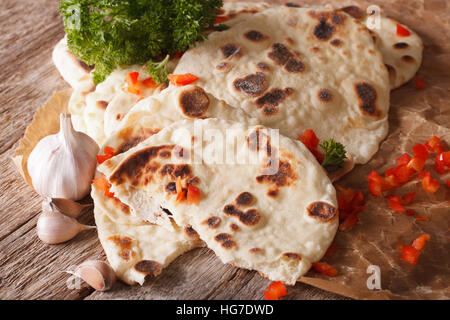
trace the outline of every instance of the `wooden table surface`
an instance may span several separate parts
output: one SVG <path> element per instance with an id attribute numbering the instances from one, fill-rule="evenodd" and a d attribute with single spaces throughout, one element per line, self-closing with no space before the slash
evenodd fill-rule
<path id="1" fill-rule="evenodd" d="M 65 270 L 88 259 L 106 259 L 95 231 L 84 232 L 68 243 L 53 246 L 44 244 L 36 237 L 35 226 L 41 207 L 41 199 L 22 179 L 11 160 L 16 145 L 23 135 L 26 127 L 31 121 L 35 110 L 46 101 L 53 92 L 68 88 L 51 61 L 51 53 L 54 46 L 63 36 L 63 26 L 57 10 L 59 0 L 1 0 L 0 5 L 0 211 L 0 299 L 262 299 L 262 294 L 269 282 L 255 273 L 222 264 L 207 248 L 193 250 L 177 259 L 158 277 L 150 280 L 142 287 L 130 287 L 121 283 L 116 284 L 114 290 L 104 293 L 97 293 L 83 283 L 79 289 L 70 289 L 66 282 L 69 277 Z M 287 299 L 343 299 L 340 296 L 300 283 L 288 290 Z M 80 222 L 94 224 L 92 211 L 83 215 Z"/>

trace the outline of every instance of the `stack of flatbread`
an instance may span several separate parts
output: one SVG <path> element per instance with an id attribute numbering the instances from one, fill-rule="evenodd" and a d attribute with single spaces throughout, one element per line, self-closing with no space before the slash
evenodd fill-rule
<path id="1" fill-rule="evenodd" d="M 100 145 L 114 148 L 115 156 L 98 167 L 98 176 L 103 175 L 111 185 L 112 198 L 93 187 L 92 194 L 99 237 L 111 265 L 122 280 L 131 284 L 144 282 L 146 275 L 157 275 L 176 257 L 193 248 L 206 245 L 225 263 L 256 271 L 270 279 L 292 284 L 310 269 L 312 263 L 320 260 L 333 240 L 338 226 L 338 209 L 332 179 L 298 138 L 307 129 L 313 129 L 320 140 L 334 139 L 345 146 L 352 163 L 366 163 L 375 153 L 388 131 L 389 94 L 391 90 L 410 80 L 421 64 L 423 46 L 419 36 L 412 31 L 409 37 L 398 37 L 396 31 L 397 22 L 389 18 L 372 16 L 354 5 L 344 8 L 320 7 L 301 8 L 293 4 L 278 6 L 261 3 L 226 3 L 223 10 L 229 30 L 211 32 L 207 39 L 169 63 L 170 71 L 175 74 L 192 73 L 200 79 L 187 86 L 164 85 L 145 90 L 138 96 L 124 90 L 127 72 L 137 71 L 143 80 L 148 76 L 143 65 L 117 69 L 102 83 L 95 86 L 90 77 L 91 69 L 71 54 L 64 39 L 55 48 L 53 56 L 58 69 L 74 90 L 69 105 L 75 127 L 93 137 Z M 191 188 L 197 192 L 195 201 L 189 200 Z M 365 24 L 376 25 L 371 31 Z"/>

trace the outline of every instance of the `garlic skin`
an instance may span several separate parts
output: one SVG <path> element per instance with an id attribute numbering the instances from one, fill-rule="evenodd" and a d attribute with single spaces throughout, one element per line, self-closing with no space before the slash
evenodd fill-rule
<path id="1" fill-rule="evenodd" d="M 110 265 L 105 262 L 98 260 L 89 260 L 84 262 L 77 267 L 74 272 L 69 272 L 72 274 L 81 278 L 93 288 L 98 291 L 105 291 L 110 289 L 114 284 L 116 280 L 115 272 Z"/>
<path id="2" fill-rule="evenodd" d="M 44 210 L 39 217 L 37 222 L 36 231 L 38 236 L 44 243 L 51 244 L 57 244 L 65 242 L 73 238 L 81 232 L 85 230 L 91 229 L 95 229 L 95 226 L 89 226 L 78 223 L 76 220 L 61 213 Z"/>
<path id="3" fill-rule="evenodd" d="M 91 182 L 94 176 L 97 162 L 96 158 L 99 148 L 95 141 L 85 134 L 74 130 L 71 120 L 70 114 L 64 113 L 60 115 L 60 129 L 59 133 L 48 136 L 39 141 L 29 156 L 27 166 L 28 172 L 32 180 L 32 183 L 37 193 L 44 197 L 69 199 L 74 201 L 82 199 L 89 193 L 91 186 Z"/>

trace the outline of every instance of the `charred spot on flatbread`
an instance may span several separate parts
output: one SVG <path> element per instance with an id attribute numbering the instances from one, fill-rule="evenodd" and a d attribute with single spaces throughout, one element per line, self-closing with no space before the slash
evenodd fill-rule
<path id="1" fill-rule="evenodd" d="M 323 89 L 325 88 L 321 89 L 320 89 L 318 93 L 319 100 L 322 102 L 329 102 L 331 101 L 333 97 L 331 92 L 327 89 Z"/>
<path id="2" fill-rule="evenodd" d="M 303 72 L 305 69 L 305 67 L 303 63 L 299 60 L 294 58 L 289 58 L 284 67 L 286 71 L 293 73 Z"/>
<path id="3" fill-rule="evenodd" d="M 389 75 L 389 76 L 391 83 L 395 81 L 396 75 L 396 69 L 392 66 L 388 64 L 385 64 L 386 67 L 388 71 Z"/>
<path id="4" fill-rule="evenodd" d="M 230 249 L 236 246 L 235 242 L 232 239 L 231 235 L 227 233 L 220 233 L 215 236 L 214 239 L 221 244 L 221 246 L 225 248 L 226 249 Z"/>
<path id="5" fill-rule="evenodd" d="M 93 66 L 90 66 L 85 63 L 73 54 L 70 50 L 66 50 L 67 53 L 70 57 L 85 73 L 89 74 L 94 68 Z"/>
<path id="6" fill-rule="evenodd" d="M 334 32 L 334 28 L 333 25 L 327 23 L 325 19 L 321 19 L 318 25 L 315 26 L 313 32 L 314 36 L 320 40 L 327 40 L 331 37 Z"/>
<path id="7" fill-rule="evenodd" d="M 145 148 L 136 152 L 131 155 L 120 164 L 115 170 L 109 179 L 111 183 L 116 184 L 120 184 L 127 180 L 129 180 L 133 186 L 138 186 L 141 182 L 145 184 L 149 182 L 148 177 L 149 172 L 153 172 L 157 166 L 156 167 L 156 163 L 150 161 L 156 158 L 161 150 L 170 150 L 175 146 L 171 145 L 163 145 L 159 146 L 154 146 Z"/>
<path id="8" fill-rule="evenodd" d="M 271 50 L 268 54 L 268 57 L 276 63 L 276 64 L 281 66 L 286 64 L 288 60 L 292 57 L 292 53 L 290 51 L 284 44 L 280 43 L 274 43 L 271 48 Z"/>
<path id="9" fill-rule="evenodd" d="M 256 247 L 255 248 L 251 248 L 248 250 L 250 254 L 260 254 L 264 252 L 264 250 L 260 248 Z"/>
<path id="10" fill-rule="evenodd" d="M 257 74 L 252 74 L 247 76 L 243 78 L 236 79 L 233 84 L 236 89 L 244 92 L 249 95 L 254 96 L 258 96 L 263 93 L 266 89 L 267 83 L 266 76 L 260 72 L 255 73 Z"/>
<path id="11" fill-rule="evenodd" d="M 266 40 L 268 37 L 262 33 L 256 30 L 251 30 L 245 33 L 244 32 L 244 37 L 249 40 L 254 42 L 258 42 Z"/>
<path id="12" fill-rule="evenodd" d="M 415 60 L 412 56 L 406 55 L 405 55 L 401 57 L 402 61 L 406 62 L 407 63 L 411 63 L 415 62 Z"/>
<path id="13" fill-rule="evenodd" d="M 323 222 L 326 222 L 331 220 L 337 216 L 337 209 L 333 206 L 329 204 L 324 202 L 318 201 L 319 202 L 314 202 L 309 205 L 308 204 L 307 211 L 308 215 Z"/>
<path id="14" fill-rule="evenodd" d="M 222 53 L 225 59 L 230 59 L 234 57 L 239 57 L 241 54 L 241 49 L 238 45 L 232 44 L 227 44 L 222 47 L 221 48 Z"/>
<path id="15" fill-rule="evenodd" d="M 264 62 L 260 62 L 256 64 L 257 68 L 261 71 L 266 71 L 270 70 L 269 66 L 265 63 Z"/>
<path id="16" fill-rule="evenodd" d="M 285 5 L 287 7 L 300 8 L 300 5 L 297 4 L 292 2 L 286 2 Z"/>
<path id="17" fill-rule="evenodd" d="M 135 257 L 135 253 L 131 248 L 133 243 L 133 239 L 130 239 L 132 238 L 125 236 L 115 235 L 107 238 L 107 240 L 112 241 L 120 250 L 118 254 L 120 258 L 127 261 L 131 259 L 134 255 Z"/>
<path id="18" fill-rule="evenodd" d="M 194 185 L 199 183 L 200 181 L 201 180 L 197 177 L 192 177 L 187 180 L 187 184 L 188 186 L 190 185 Z"/>
<path id="19" fill-rule="evenodd" d="M 169 158 L 171 156 L 171 152 L 169 151 L 163 150 L 159 153 L 159 157 L 164 158 Z"/>
<path id="20" fill-rule="evenodd" d="M 230 229 L 235 232 L 239 230 L 240 229 L 238 225 L 234 223 L 230 224 Z"/>
<path id="21" fill-rule="evenodd" d="M 180 95 L 179 99 L 179 103 L 182 110 L 185 115 L 192 118 L 199 118 L 203 116 L 208 109 L 210 102 L 209 98 L 205 91 L 201 88 L 197 86 L 191 89 L 183 91 Z"/>
<path id="22" fill-rule="evenodd" d="M 291 252 L 287 252 L 282 254 L 282 257 L 289 259 L 295 260 L 299 260 L 299 262 L 302 258 L 300 254 Z"/>
<path id="23" fill-rule="evenodd" d="M 210 217 L 201 223 L 208 225 L 207 226 L 214 229 L 218 227 L 219 226 L 221 222 L 221 218 L 216 216 L 212 216 Z"/>
<path id="24" fill-rule="evenodd" d="M 174 170 L 174 165 L 172 164 L 165 164 L 160 170 L 159 172 L 161 175 L 162 176 L 172 175 Z"/>
<path id="25" fill-rule="evenodd" d="M 146 139 L 151 136 L 159 132 L 161 130 L 158 128 L 154 129 L 150 128 L 140 128 L 139 130 L 135 130 L 132 126 L 119 132 L 118 137 L 120 141 L 124 141 L 117 147 L 116 155 L 127 151 Z"/>
<path id="26" fill-rule="evenodd" d="M 278 196 L 278 192 L 280 191 L 277 190 L 270 190 L 267 192 L 267 196 L 274 198 L 276 198 Z"/>
<path id="27" fill-rule="evenodd" d="M 272 115 L 278 112 L 278 105 L 283 101 L 293 92 L 293 88 L 287 88 L 283 90 L 276 88 L 274 88 L 256 100 L 256 104 L 258 108 L 262 108 L 265 115 Z"/>
<path id="28" fill-rule="evenodd" d="M 174 194 L 178 193 L 177 192 L 176 187 L 176 183 L 174 182 L 168 182 L 170 183 L 166 184 L 165 188 L 166 192 Z"/>
<path id="29" fill-rule="evenodd" d="M 100 109 L 102 110 L 106 110 L 109 103 L 107 101 L 101 100 L 97 100 L 96 102 L 96 106 Z"/>
<path id="30" fill-rule="evenodd" d="M 376 91 L 373 86 L 367 83 L 363 82 L 355 84 L 355 90 L 359 100 L 359 107 L 362 113 L 372 116 L 377 115 L 377 109 L 376 105 L 377 95 Z"/>
<path id="31" fill-rule="evenodd" d="M 130 213 L 130 207 L 122 202 L 118 199 L 115 197 L 114 197 L 109 198 L 113 201 L 115 206 L 121 210 L 123 214 L 129 215 Z"/>
<path id="32" fill-rule="evenodd" d="M 268 143 L 268 138 L 261 130 L 257 129 L 256 129 L 249 134 L 246 139 L 247 143 L 248 146 L 251 151 L 259 151 L 263 143 L 267 141 Z"/>
<path id="33" fill-rule="evenodd" d="M 252 194 L 249 192 L 243 192 L 237 196 L 236 200 L 235 200 L 237 205 L 247 206 L 252 204 L 254 202 L 254 198 Z"/>
<path id="34" fill-rule="evenodd" d="M 333 24 L 337 25 L 341 25 L 343 24 L 345 20 L 345 16 L 341 14 L 335 12 L 331 14 L 331 20 Z"/>
<path id="35" fill-rule="evenodd" d="M 190 238 L 199 238 L 199 234 L 196 232 L 192 226 L 186 226 L 184 229 L 185 234 Z"/>
<path id="36" fill-rule="evenodd" d="M 182 165 L 177 165 L 175 166 L 173 171 L 173 175 L 175 178 L 179 177 L 183 178 L 189 175 L 190 175 L 191 171 L 189 165 L 185 164 L 180 164 Z"/>
<path id="37" fill-rule="evenodd" d="M 137 271 L 146 275 L 151 275 L 155 276 L 161 273 L 162 269 L 162 266 L 157 261 L 151 260 L 142 260 L 138 262 L 132 267 Z"/>
<path id="38" fill-rule="evenodd" d="M 356 19 L 361 19 L 363 16 L 364 15 L 362 10 L 357 6 L 353 6 L 347 6 L 340 9 L 345 12 L 351 16 Z"/>
<path id="39" fill-rule="evenodd" d="M 260 220 L 261 218 L 261 214 L 255 209 L 249 209 L 244 213 L 239 216 L 239 220 L 244 224 L 250 226 L 256 225 Z"/>
<path id="40" fill-rule="evenodd" d="M 409 47 L 409 45 L 407 43 L 403 42 L 398 42 L 400 43 L 396 43 L 393 45 L 394 49 L 404 49 Z"/>
<path id="41" fill-rule="evenodd" d="M 296 179 L 296 176 L 289 162 L 281 161 L 280 160 L 278 169 L 276 173 L 272 174 L 268 174 L 260 175 L 256 177 L 257 182 L 264 183 L 277 186 L 278 187 L 283 187 L 291 185 Z"/>
<path id="42" fill-rule="evenodd" d="M 190 154 L 189 151 L 184 148 L 180 146 L 175 146 L 173 150 L 173 154 L 178 158 L 180 159 L 187 160 L 190 158 Z"/>
<path id="43" fill-rule="evenodd" d="M 240 210 L 234 205 L 230 204 L 231 205 L 226 205 L 223 210 L 223 212 L 227 215 L 235 216 L 239 216 L 243 214 L 244 213 Z"/>
<path id="44" fill-rule="evenodd" d="M 338 47 L 342 46 L 342 42 L 343 44 L 342 40 L 338 39 L 333 39 L 330 43 L 332 46 L 337 47 Z"/>

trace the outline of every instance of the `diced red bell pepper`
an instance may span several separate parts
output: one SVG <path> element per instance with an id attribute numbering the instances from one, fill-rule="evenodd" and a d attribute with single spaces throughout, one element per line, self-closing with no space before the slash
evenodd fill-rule
<path id="1" fill-rule="evenodd" d="M 181 177 L 179 176 L 176 181 L 176 187 L 177 195 L 176 202 L 180 202 L 185 200 L 186 198 L 186 193 L 182 186 L 182 184 Z"/>
<path id="2" fill-rule="evenodd" d="M 410 31 L 399 24 L 397 24 L 397 36 L 401 37 L 405 37 L 410 36 Z"/>
<path id="3" fill-rule="evenodd" d="M 264 296 L 266 300 L 277 300 L 281 297 L 285 296 L 287 294 L 287 290 L 283 283 L 280 281 L 276 281 L 278 282 L 274 282 L 269 285 L 267 290 L 264 290 Z"/>
<path id="4" fill-rule="evenodd" d="M 280 281 L 276 281 L 278 282 L 274 282 L 269 285 L 268 290 L 269 290 L 275 293 L 278 297 L 282 297 L 286 295 L 287 294 L 287 290 L 283 283 Z"/>
<path id="5" fill-rule="evenodd" d="M 156 88 L 158 85 L 151 77 L 146 79 L 141 82 L 143 86 L 147 87 L 148 88 Z"/>
<path id="6" fill-rule="evenodd" d="M 428 217 L 424 216 L 418 216 L 415 218 L 419 221 L 430 221 L 430 219 Z"/>
<path id="7" fill-rule="evenodd" d="M 216 16 L 215 19 L 214 24 L 218 24 L 228 21 L 230 18 L 227 16 Z"/>
<path id="8" fill-rule="evenodd" d="M 444 148 L 442 144 L 440 142 L 440 138 L 436 136 L 432 136 L 425 144 L 426 148 L 431 152 L 438 153 L 438 154 L 444 152 Z"/>
<path id="9" fill-rule="evenodd" d="M 437 172 L 441 174 L 445 173 L 447 170 L 447 168 L 450 168 L 450 151 L 446 151 L 448 152 L 443 152 L 436 155 L 435 160 L 435 167 Z"/>
<path id="10" fill-rule="evenodd" d="M 107 179 L 105 179 L 107 178 L 103 176 L 98 178 L 97 178 L 92 181 L 95 186 L 100 190 L 104 191 L 104 195 L 108 197 L 114 197 L 114 193 L 111 193 L 110 190 L 111 185 Z"/>
<path id="11" fill-rule="evenodd" d="M 422 250 L 426 243 L 426 242 L 430 240 L 430 235 L 428 234 L 424 234 L 420 236 L 413 241 L 412 246 L 413 247 L 417 250 Z"/>
<path id="12" fill-rule="evenodd" d="M 188 73 L 186 74 L 169 74 L 168 77 L 172 85 L 180 86 L 184 86 L 192 83 L 198 80 L 199 78 L 192 74 Z"/>
<path id="13" fill-rule="evenodd" d="M 108 146 L 106 146 L 103 151 L 104 154 L 102 155 L 98 155 L 96 156 L 98 164 L 101 164 L 107 160 L 108 160 L 114 156 L 115 154 L 115 152 L 113 148 Z"/>
<path id="14" fill-rule="evenodd" d="M 424 79 L 416 77 L 415 76 L 415 81 L 416 87 L 417 89 L 422 90 L 426 88 L 425 82 Z"/>
<path id="15" fill-rule="evenodd" d="M 402 255 L 401 259 L 411 264 L 415 265 L 417 264 L 420 253 L 420 251 L 411 246 L 406 246 L 403 248 Z"/>
<path id="16" fill-rule="evenodd" d="M 415 211 L 411 209 L 407 209 L 405 213 L 407 216 L 413 216 L 415 213 Z"/>
<path id="17" fill-rule="evenodd" d="M 411 158 L 409 155 L 410 154 L 405 153 L 403 154 L 399 157 L 398 157 L 396 161 L 397 163 L 397 165 L 406 165 L 410 162 Z"/>
<path id="18" fill-rule="evenodd" d="M 427 160 L 429 156 L 429 153 L 426 147 L 422 144 L 416 144 L 412 149 L 414 155 L 425 160 Z"/>
<path id="19" fill-rule="evenodd" d="M 402 204 L 407 205 L 411 203 L 414 199 L 416 195 L 416 192 L 411 192 L 413 193 L 408 193 L 404 195 L 401 202 Z"/>
<path id="20" fill-rule="evenodd" d="M 450 179 L 448 179 L 447 181 L 446 179 L 446 184 L 449 189 L 450 187 Z"/>
<path id="21" fill-rule="evenodd" d="M 187 202 L 191 204 L 198 204 L 200 197 L 200 190 L 196 187 L 192 185 L 190 185 L 188 186 L 187 195 Z"/>
<path id="22" fill-rule="evenodd" d="M 409 169 L 413 170 L 417 172 L 421 172 L 423 170 L 426 160 L 417 156 L 414 156 L 407 165 L 408 169 Z"/>
<path id="23" fill-rule="evenodd" d="M 333 267 L 328 264 L 329 263 L 323 262 L 315 262 L 317 263 L 312 263 L 312 265 L 314 269 L 322 274 L 332 277 L 334 277 L 338 275 L 338 271 Z"/>
<path id="24" fill-rule="evenodd" d="M 399 201 L 391 199 L 391 200 L 388 201 L 388 204 L 389 208 L 395 212 L 399 212 L 400 213 L 404 212 L 405 209 L 404 208 Z"/>
<path id="25" fill-rule="evenodd" d="M 430 178 L 432 177 L 430 175 L 429 172 L 427 176 L 426 174 L 425 176 L 422 180 L 422 186 L 425 191 L 429 193 L 434 193 L 438 190 L 440 185 L 438 181 Z"/>
<path id="26" fill-rule="evenodd" d="M 125 79 L 129 86 L 133 86 L 137 84 L 138 82 L 139 73 L 137 72 L 130 72 L 126 75 L 126 79 Z"/>
<path id="27" fill-rule="evenodd" d="M 381 196 L 383 191 L 382 186 L 382 184 L 378 182 L 374 181 L 369 181 L 368 187 L 371 194 L 375 196 Z"/>
<path id="28" fill-rule="evenodd" d="M 298 140 L 302 142 L 309 150 L 316 150 L 318 146 L 320 141 L 317 137 L 314 131 L 310 129 L 308 129 L 303 132 L 303 133 L 299 138 Z"/>

